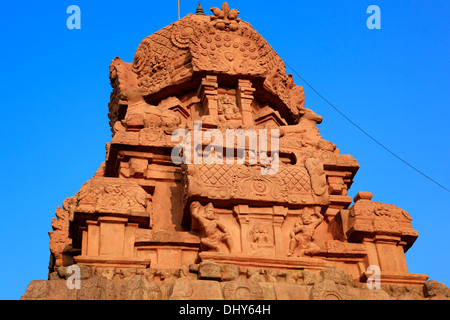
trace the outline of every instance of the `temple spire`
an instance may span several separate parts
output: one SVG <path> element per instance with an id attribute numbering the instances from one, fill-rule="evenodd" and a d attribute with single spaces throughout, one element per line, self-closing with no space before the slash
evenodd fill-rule
<path id="1" fill-rule="evenodd" d="M 195 14 L 198 15 L 207 15 L 204 12 L 200 2 L 199 0 L 198 4 Z"/>

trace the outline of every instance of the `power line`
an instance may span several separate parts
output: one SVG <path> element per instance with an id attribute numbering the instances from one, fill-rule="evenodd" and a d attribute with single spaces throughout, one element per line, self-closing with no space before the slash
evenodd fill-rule
<path id="1" fill-rule="evenodd" d="M 450 193 L 450 190 L 445 187 L 421 171 L 416 168 L 393 152 L 388 148 L 364 130 L 343 113 L 314 88 L 302 77 L 287 63 L 285 63 L 301 80 L 321 98 L 337 112 L 358 129 L 377 144 L 399 160 L 420 174 L 440 187 Z"/>

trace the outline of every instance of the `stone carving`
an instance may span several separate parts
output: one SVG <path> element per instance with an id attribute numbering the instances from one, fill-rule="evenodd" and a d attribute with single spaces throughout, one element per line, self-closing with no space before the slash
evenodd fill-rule
<path id="1" fill-rule="evenodd" d="M 91 300 L 93 296 L 97 300 L 113 300 L 117 299 L 117 294 L 115 291 L 114 283 L 110 282 L 106 278 L 99 276 L 95 276 L 91 278 L 84 281 L 83 288 L 77 291 L 77 300 Z"/>
<path id="2" fill-rule="evenodd" d="M 270 240 L 269 232 L 270 228 L 270 227 L 261 223 L 256 223 L 250 231 L 249 235 L 253 246 L 260 244 L 268 244 Z"/>
<path id="3" fill-rule="evenodd" d="M 178 21 L 172 25 L 161 30 L 143 40 L 136 51 L 131 70 L 135 75 L 138 86 L 148 93 L 153 93 L 172 84 L 173 81 L 187 80 L 192 74 L 192 68 L 187 53 L 187 49 L 190 43 L 190 38 L 197 28 L 195 22 L 188 18 L 188 19 Z M 133 74 L 128 76 L 132 78 Z"/>
<path id="4" fill-rule="evenodd" d="M 351 300 L 352 298 L 350 291 L 348 286 L 345 286 L 350 282 L 346 274 L 342 272 L 340 272 L 333 268 L 328 268 L 330 269 L 325 269 L 320 272 L 321 279 L 315 283 L 311 289 L 311 300 Z"/>
<path id="5" fill-rule="evenodd" d="M 219 121 L 224 122 L 228 121 L 229 120 L 241 120 L 242 116 L 235 102 L 233 102 L 231 97 L 227 94 L 218 97 L 218 109 Z"/>
<path id="6" fill-rule="evenodd" d="M 305 112 L 305 99 L 304 90 L 302 86 L 300 86 L 296 85 L 289 90 L 289 96 L 290 104 L 293 108 L 297 108 L 298 112 L 299 110 L 301 115 L 304 110 Z"/>
<path id="7" fill-rule="evenodd" d="M 147 128 L 154 124 L 158 124 L 168 126 L 176 126 L 180 124 L 181 120 L 179 115 L 173 111 L 161 106 L 153 106 L 146 103 L 141 93 L 137 90 L 130 90 L 125 93 L 128 101 L 128 110 L 123 123 L 128 130 L 138 130 L 142 128 Z"/>
<path id="8" fill-rule="evenodd" d="M 435 280 L 430 280 L 432 281 L 429 281 L 424 285 L 423 292 L 424 295 L 431 300 L 446 300 L 450 299 L 450 288 L 448 288 L 443 284 Z"/>
<path id="9" fill-rule="evenodd" d="M 315 195 L 319 197 L 327 194 L 328 186 L 326 178 L 326 174 L 324 171 L 322 162 L 316 158 L 310 158 L 306 160 L 305 166 L 311 177 L 311 184 Z"/>
<path id="10" fill-rule="evenodd" d="M 311 178 L 306 168 L 301 166 L 292 166 L 288 168 L 282 168 L 280 171 L 280 175 L 282 179 L 286 184 L 287 190 L 296 191 L 291 196 L 292 200 L 297 202 L 295 199 L 295 195 L 311 195 L 312 190 L 311 187 Z"/>
<path id="11" fill-rule="evenodd" d="M 112 88 L 108 115 L 113 136 L 106 146 L 105 160 L 91 179 L 57 209 L 49 231 L 51 252 L 48 281 L 31 283 L 23 299 L 332 299 L 398 299 L 408 297 L 420 299 L 448 299 L 448 288 L 439 283 L 427 282 L 429 276 L 409 273 L 404 254 L 417 238 L 408 213 L 394 205 L 371 201 L 372 194 L 361 192 L 353 200 L 347 195 L 359 166 L 353 156 L 341 154 L 335 144 L 322 138 L 317 127 L 323 119 L 306 106 L 304 91 L 287 72 L 284 62 L 262 36 L 248 23 L 239 18 L 239 11 L 224 3 L 221 8 L 212 7 L 213 16 L 206 16 L 201 8 L 143 39 L 137 48 L 132 62 L 128 63 L 116 58 L 111 62 L 109 75 Z M 67 267 L 73 264 L 80 267 L 83 284 L 80 291 L 67 289 Z M 383 289 L 368 291 L 366 281 L 370 276 L 368 266 L 380 266 Z M 191 134 L 193 149 L 172 139 L 176 128 L 200 135 L 201 144 Z M 228 144 L 227 129 L 259 132 L 241 145 L 235 138 Z M 278 149 L 273 134 L 266 140 L 270 155 L 264 147 L 262 128 L 281 132 Z M 222 148 L 208 139 L 211 129 L 216 129 L 214 139 L 223 139 Z M 225 154 L 229 157 L 222 163 L 211 160 Z M 202 130 L 195 131 L 197 121 L 202 121 Z M 186 161 L 174 162 L 173 153 Z M 258 142 L 257 148 L 248 144 L 249 140 Z"/>
<path id="12" fill-rule="evenodd" d="M 289 112 L 292 113 L 294 120 L 293 122 L 297 122 L 300 116 L 299 111 L 303 109 L 304 103 L 304 95 L 303 88 L 295 85 L 291 74 L 286 74 L 286 69 L 283 62 L 279 56 L 272 56 L 269 60 L 270 71 L 267 76 L 264 82 L 264 86 L 267 90 L 275 95 L 289 107 Z"/>
<path id="13" fill-rule="evenodd" d="M 300 120 L 298 125 L 303 128 L 309 133 L 316 136 L 317 138 L 321 139 L 321 137 L 317 128 L 317 124 L 319 124 L 322 122 L 323 118 L 310 109 L 306 108 L 302 108 L 299 113 L 301 116 Z"/>
<path id="14" fill-rule="evenodd" d="M 227 30 L 234 31 L 238 30 L 240 19 L 236 17 L 239 15 L 239 11 L 235 9 L 230 9 L 229 5 L 225 1 L 220 9 L 216 7 L 209 9 L 213 12 L 214 16 L 211 16 L 211 20 L 213 23 L 214 27 L 220 30 Z"/>
<path id="15" fill-rule="evenodd" d="M 195 201 L 190 204 L 190 212 L 195 222 L 198 223 L 198 227 L 194 226 L 193 229 L 198 229 L 200 233 L 201 243 L 201 250 L 208 251 L 218 251 L 220 243 L 224 243 L 230 252 L 233 251 L 233 242 L 231 237 L 226 228 L 216 217 L 213 205 L 210 203 L 203 208 L 199 202 Z"/>
<path id="16" fill-rule="evenodd" d="M 120 183 L 118 180 L 115 184 L 110 180 L 102 178 L 96 179 L 93 178 L 84 184 L 77 193 L 70 201 L 70 212 L 74 212 L 97 213 L 101 212 L 129 214 L 131 213 L 138 214 L 148 214 L 147 208 L 149 204 L 148 201 L 148 194 L 137 184 L 130 182 Z"/>
<path id="17" fill-rule="evenodd" d="M 240 35 L 231 34 L 227 32 L 218 30 L 215 34 L 203 33 L 198 33 L 191 38 L 194 45 L 191 48 L 192 56 L 195 69 L 196 68 L 207 70 L 216 70 L 224 73 L 260 75 L 264 74 L 268 61 L 266 43 L 260 36 L 253 32 L 244 33 Z"/>
<path id="18" fill-rule="evenodd" d="M 65 254 L 72 249 L 72 240 L 69 236 L 69 212 L 59 206 L 58 207 L 55 212 L 56 218 L 52 218 L 51 225 L 53 230 L 49 231 L 50 243 L 51 259 L 49 269 L 53 270 L 61 266 L 71 264 L 71 258 Z M 68 200 L 64 202 L 63 206 L 66 208 Z"/>
<path id="19" fill-rule="evenodd" d="M 153 282 L 148 281 L 147 277 L 140 275 L 136 275 L 131 278 L 131 280 L 126 282 L 122 288 L 120 294 L 121 298 L 125 300 L 162 300 L 162 293 L 161 289 L 158 285 Z"/>
<path id="20" fill-rule="evenodd" d="M 190 42 L 190 38 L 194 32 L 194 27 L 189 23 L 188 23 L 181 22 L 174 25 L 172 30 L 171 39 L 172 42 L 177 48 L 182 49 L 187 49 L 189 46 Z"/>
<path id="21" fill-rule="evenodd" d="M 257 166 L 222 164 L 186 165 L 184 169 L 187 181 L 186 185 L 185 196 L 199 196 L 214 199 L 221 199 L 242 200 L 246 202 L 255 201 L 269 201 L 281 203 L 306 204 L 328 204 L 328 197 L 326 177 L 320 162 L 317 158 L 316 160 L 307 161 L 309 170 L 303 166 L 287 166 L 281 165 L 277 173 L 272 175 L 261 175 L 261 167 Z"/>
<path id="22" fill-rule="evenodd" d="M 239 275 L 239 270 L 236 266 L 224 265 L 217 265 L 215 269 L 208 268 L 200 276 L 199 272 L 203 263 L 190 265 L 188 270 L 136 269 L 105 268 L 81 266 L 82 272 L 80 289 L 74 290 L 68 288 L 67 281 L 68 277 L 64 270 L 52 273 L 52 279 L 48 281 L 37 280 L 30 283 L 26 292 L 21 300 L 179 300 L 203 300 L 207 299 L 220 300 L 226 299 L 231 300 L 324 300 L 450 300 L 450 289 L 437 281 L 429 281 L 422 286 L 394 285 L 382 284 L 380 289 L 371 290 L 364 284 L 357 284 L 352 280 L 352 276 L 334 267 L 328 267 L 318 272 L 300 270 L 293 272 L 272 269 L 248 268 L 246 273 Z M 166 277 L 169 272 L 175 276 Z M 206 264 L 211 265 L 211 261 Z"/>
<path id="23" fill-rule="evenodd" d="M 248 233 L 248 237 L 250 244 L 251 254 L 258 255 L 271 255 L 273 251 L 274 247 L 273 231 L 273 227 L 270 223 L 266 222 L 261 222 L 257 220 L 255 221 L 251 221 Z"/>
<path id="24" fill-rule="evenodd" d="M 118 121 L 122 120 L 120 116 L 120 109 L 124 107 L 124 102 L 121 96 L 125 91 L 137 87 L 143 90 L 145 96 L 151 95 L 170 86 L 190 82 L 195 71 L 203 71 L 224 72 L 236 75 L 241 74 L 256 75 L 264 79 L 264 88 L 269 91 L 271 95 L 278 97 L 276 109 L 280 109 L 290 124 L 296 122 L 299 117 L 299 111 L 304 107 L 304 96 L 303 87 L 295 85 L 291 75 L 286 75 L 286 69 L 282 60 L 265 40 L 247 23 L 242 21 L 237 17 L 239 13 L 237 9 L 230 9 L 225 2 L 222 8 L 212 8 L 214 15 L 210 17 L 202 15 L 189 15 L 169 26 L 145 38 L 137 48 L 133 62 L 128 64 L 116 58 L 111 65 L 110 78 L 114 88 L 109 107 L 109 114 L 111 127 Z"/>
<path id="25" fill-rule="evenodd" d="M 319 246 L 313 242 L 313 238 L 314 232 L 317 227 L 323 220 L 323 216 L 320 212 L 320 208 L 316 207 L 317 208 L 306 207 L 302 212 L 299 220 L 295 224 L 293 229 L 290 234 L 291 239 L 289 245 L 289 251 L 287 255 L 290 256 L 294 255 L 295 250 L 298 249 L 298 256 L 312 255 L 321 251 Z"/>
<path id="26" fill-rule="evenodd" d="M 304 140 L 314 141 L 319 140 L 323 140 L 316 125 L 322 122 L 323 118 L 315 113 L 311 110 L 306 108 L 301 108 L 299 112 L 300 116 L 301 116 L 298 124 L 294 125 L 286 126 L 281 127 L 281 135 L 287 137 L 300 136 Z"/>
<path id="27" fill-rule="evenodd" d="M 347 235 L 353 238 L 360 236 L 377 233 L 396 235 L 401 235 L 407 242 L 407 246 L 410 246 L 417 236 L 418 235 L 417 231 L 413 230 L 411 226 L 411 217 L 406 211 L 394 205 L 372 201 L 363 197 L 357 200 L 354 205 L 350 208 L 349 213 L 350 218 L 347 231 Z"/>
<path id="28" fill-rule="evenodd" d="M 320 247 L 320 251 L 314 254 L 315 256 L 340 257 L 351 257 L 358 258 L 367 256 L 367 251 L 363 243 L 351 243 L 343 241 L 337 240 L 325 240 L 327 241 L 316 240 L 314 243 Z"/>
<path id="29" fill-rule="evenodd" d="M 234 280 L 236 281 L 231 281 L 226 283 L 223 288 L 224 300 L 263 300 L 263 291 L 261 287 L 258 282 L 250 281 Z"/>

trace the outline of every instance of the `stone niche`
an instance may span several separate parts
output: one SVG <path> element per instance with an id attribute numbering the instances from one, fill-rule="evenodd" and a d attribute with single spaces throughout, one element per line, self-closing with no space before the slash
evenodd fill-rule
<path id="1" fill-rule="evenodd" d="M 116 58 L 110 64 L 111 100 L 108 106 L 112 138 L 106 145 L 106 158 L 93 177 L 73 196 L 66 199 L 51 222 L 49 280 L 32 282 L 22 299 L 348 299 L 447 299 L 449 294 L 446 286 L 429 280 L 427 275 L 409 273 L 404 255 L 418 237 L 407 212 L 393 205 L 372 201 L 372 193 L 362 191 L 353 199 L 347 195 L 359 168 L 358 162 L 350 155 L 341 154 L 333 143 L 322 138 L 317 127 L 324 119 L 306 106 L 303 88 L 295 84 L 282 60 L 265 40 L 249 24 L 238 17 L 239 12 L 224 3 L 221 8 L 212 8 L 213 15 L 190 14 L 145 38 L 137 48 L 133 61 L 128 63 Z M 83 285 L 81 290 L 67 290 L 66 282 L 70 266 L 80 267 Z M 381 282 L 377 290 L 368 290 L 368 284 L 376 275 Z M 379 274 L 374 275 L 373 266 L 378 268 Z"/>

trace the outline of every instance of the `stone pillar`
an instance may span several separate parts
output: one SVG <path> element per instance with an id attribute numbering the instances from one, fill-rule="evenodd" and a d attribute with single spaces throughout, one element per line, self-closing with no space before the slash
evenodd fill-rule
<path id="1" fill-rule="evenodd" d="M 249 220 L 250 222 L 249 213 L 249 209 L 248 205 L 238 205 L 233 208 L 234 213 L 237 214 L 241 228 L 241 244 L 242 252 L 250 252 L 251 250 L 250 243 L 248 239 L 249 229 Z"/>
<path id="2" fill-rule="evenodd" d="M 215 118 L 218 118 L 218 100 L 217 102 L 218 89 L 217 76 L 208 75 L 204 78 L 203 78 L 197 94 L 200 99 L 203 107 L 203 112 L 210 115 Z"/>
<path id="3" fill-rule="evenodd" d="M 90 220 L 86 221 L 86 227 L 83 231 L 82 248 L 82 256 L 93 257 L 113 257 L 122 258 L 120 257 L 133 258 L 135 255 L 134 244 L 136 231 L 138 227 L 138 223 L 130 223 L 127 218 L 113 217 L 99 217 L 96 221 Z"/>
<path id="4" fill-rule="evenodd" d="M 237 103 L 240 110 L 242 114 L 243 120 L 243 125 L 254 125 L 252 113 L 252 109 L 251 105 L 254 99 L 253 94 L 256 88 L 252 88 L 252 84 L 250 80 L 238 79 L 237 96 Z"/>
<path id="5" fill-rule="evenodd" d="M 281 206 L 274 206 L 273 209 L 273 219 L 274 235 L 275 251 L 275 255 L 278 256 L 285 256 L 285 251 L 282 240 L 281 227 L 284 221 L 288 211 L 288 208 Z"/>
<path id="6" fill-rule="evenodd" d="M 99 252 L 100 236 L 99 223 L 96 221 L 86 221 L 87 228 L 87 232 L 83 234 L 86 235 L 86 239 L 83 239 L 83 244 L 87 245 L 86 246 L 86 249 L 82 248 L 82 251 L 86 252 L 87 257 L 88 256 L 98 256 L 100 251 Z"/>
<path id="7" fill-rule="evenodd" d="M 404 254 L 403 249 L 401 245 L 399 245 L 401 241 L 400 237 L 392 236 L 379 235 L 375 235 L 373 239 L 375 244 L 378 255 L 380 265 L 380 269 L 385 272 L 397 273 L 408 274 L 408 270 L 406 264 L 406 260 Z"/>

